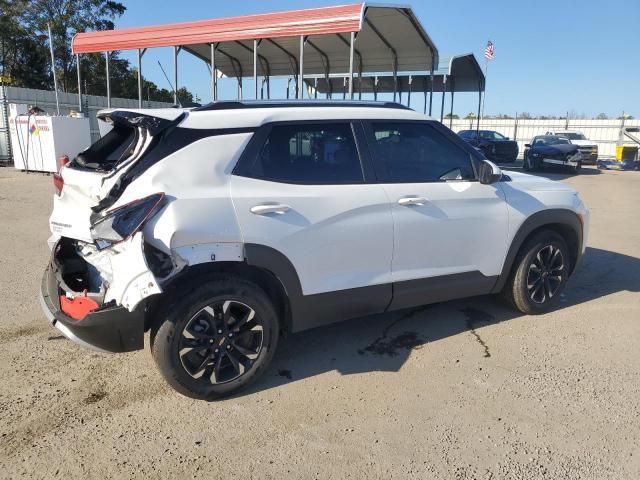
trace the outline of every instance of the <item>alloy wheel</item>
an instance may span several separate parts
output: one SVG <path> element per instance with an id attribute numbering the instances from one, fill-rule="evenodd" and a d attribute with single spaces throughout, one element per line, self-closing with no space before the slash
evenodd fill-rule
<path id="1" fill-rule="evenodd" d="M 541 248 L 535 256 L 530 264 L 527 276 L 527 290 L 531 300 L 537 304 L 541 304 L 553 298 L 557 292 L 564 278 L 565 265 L 562 251 L 556 245 L 550 244 Z"/>
<path id="2" fill-rule="evenodd" d="M 215 384 L 225 383 L 236 379 L 251 369 L 263 348 L 264 332 L 262 325 L 254 310 L 244 303 L 232 300 L 222 300 L 206 306 L 199 310 L 186 324 L 179 340 L 179 356 L 184 369 L 191 377 Z"/>

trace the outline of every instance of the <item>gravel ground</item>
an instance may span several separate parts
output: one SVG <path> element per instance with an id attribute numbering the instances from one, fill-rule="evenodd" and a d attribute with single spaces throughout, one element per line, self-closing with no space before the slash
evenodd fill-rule
<path id="1" fill-rule="evenodd" d="M 47 257 L 47 219 L 51 206 L 52 178 L 1 168 L 0 175 L 0 478 L 197 478 L 257 478 L 604 479 L 640 479 L 640 293 L 640 172 L 586 172 L 579 176 L 550 175 L 577 188 L 593 212 L 589 245 L 582 267 L 572 279 L 556 312 L 535 318 L 516 314 L 491 297 L 480 297 L 356 320 L 287 338 L 266 375 L 247 392 L 229 400 L 209 403 L 187 399 L 167 388 L 147 351 L 117 355 L 98 354 L 81 348 L 61 337 L 42 317 L 36 294 Z"/>

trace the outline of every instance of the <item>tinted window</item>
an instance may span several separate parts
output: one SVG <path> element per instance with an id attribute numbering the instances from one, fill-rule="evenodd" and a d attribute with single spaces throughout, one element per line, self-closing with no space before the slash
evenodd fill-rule
<path id="1" fill-rule="evenodd" d="M 344 184 L 363 182 L 363 175 L 350 124 L 344 124 L 313 124 L 279 125 L 273 126 L 263 146 L 248 172 L 249 176 L 287 183 Z"/>
<path id="2" fill-rule="evenodd" d="M 385 123 L 371 123 L 374 135 L 374 148 L 376 156 L 387 174 L 387 181 L 394 182 L 432 182 L 450 180 L 467 180 L 476 178 L 474 172 L 469 153 L 460 148 L 435 129 L 427 124 L 419 123 Z"/>
<path id="3" fill-rule="evenodd" d="M 537 137 L 534 141 L 533 146 L 546 146 L 560 144 L 567 144 L 570 142 L 565 138 L 554 136 L 544 136 L 542 137 Z"/>

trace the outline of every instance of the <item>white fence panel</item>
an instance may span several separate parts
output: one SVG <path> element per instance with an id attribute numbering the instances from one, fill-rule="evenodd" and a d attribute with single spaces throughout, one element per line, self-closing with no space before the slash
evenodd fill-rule
<path id="1" fill-rule="evenodd" d="M 587 138 L 598 144 L 599 158 L 615 158 L 615 147 L 618 140 L 623 126 L 640 126 L 640 120 L 636 119 L 623 121 L 618 119 L 596 120 L 584 120 L 576 119 L 568 121 L 564 119 L 547 120 L 531 119 L 483 119 L 480 123 L 480 129 L 497 131 L 502 134 L 517 141 L 519 145 L 521 158 L 525 144 L 530 142 L 535 135 L 544 135 L 547 131 L 558 130 L 574 130 L 582 132 Z M 464 119 L 455 119 L 451 122 L 445 119 L 444 124 L 452 129 L 456 133 L 463 130 L 476 128 L 476 122 Z"/>

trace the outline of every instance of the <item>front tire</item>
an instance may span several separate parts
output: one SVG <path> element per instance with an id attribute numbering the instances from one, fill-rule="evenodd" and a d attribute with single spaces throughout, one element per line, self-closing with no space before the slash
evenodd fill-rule
<path id="1" fill-rule="evenodd" d="M 569 253 L 566 243 L 562 237 L 553 231 L 546 230 L 538 233 L 525 243 L 515 260 L 513 272 L 503 290 L 503 294 L 510 303 L 521 312 L 530 315 L 539 314 L 547 312 L 554 306 L 566 284 L 571 267 Z"/>
<path id="2" fill-rule="evenodd" d="M 276 312 L 269 298 L 259 286 L 238 277 L 221 274 L 208 277 L 197 285 L 176 294 L 178 301 L 161 309 L 158 313 L 159 322 L 152 328 L 151 338 L 153 358 L 166 381 L 178 392 L 192 398 L 210 400 L 230 395 L 246 387 L 262 374 L 270 362 L 276 350 L 279 334 L 279 324 Z"/>

